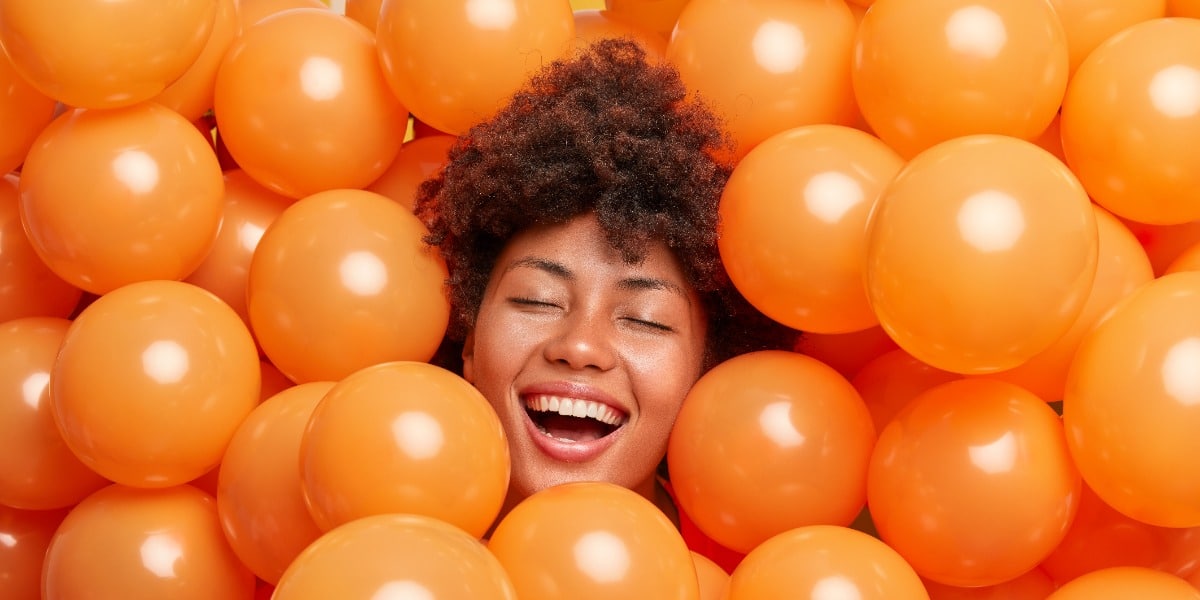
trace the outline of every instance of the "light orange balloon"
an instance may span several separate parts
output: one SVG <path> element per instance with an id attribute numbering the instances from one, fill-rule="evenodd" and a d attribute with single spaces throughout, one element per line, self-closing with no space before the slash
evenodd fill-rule
<path id="1" fill-rule="evenodd" d="M 232 157 L 247 174 L 274 191 L 296 198 L 331 189 L 364 187 L 383 173 L 399 151 L 409 114 L 390 92 L 380 70 L 374 36 L 360 24 L 326 9 L 302 9 L 281 12 L 246 29 L 225 54 L 216 78 L 214 106 L 218 129 Z M 271 84 L 263 86 L 264 73 L 272 73 Z"/>
<path id="2" fill-rule="evenodd" d="M 19 213 L 19 179 L 14 173 L 0 177 L 0 323 L 17 318 L 37 316 L 68 317 L 78 304 L 82 294 L 81 290 L 64 281 L 48 268 L 37 254 L 25 233 Z"/>
<path id="3" fill-rule="evenodd" d="M 334 384 L 330 382 L 313 382 L 293 387 L 264 401 L 241 423 L 230 441 L 221 464 L 216 499 L 222 528 L 235 554 L 259 578 L 274 585 L 297 556 L 323 533 L 312 518 L 305 503 L 298 468 L 302 436 L 315 407 Z"/>
<path id="4" fill-rule="evenodd" d="M 715 562 L 701 554 L 691 551 L 694 566 L 696 570 L 699 586 L 699 600 L 725 600 L 729 585 L 729 574 Z"/>
<path id="5" fill-rule="evenodd" d="M 1200 133 L 1200 95 L 1194 91 L 1200 86 L 1200 20 L 1176 18 L 1145 21 L 1125 29 L 1096 48 L 1076 71 L 1062 105 L 1062 140 L 1068 163 L 1092 198 L 1099 204 L 1119 216 L 1146 223 L 1177 224 L 1200 219 L 1200 156 L 1191 148 Z"/>
<path id="6" fill-rule="evenodd" d="M 422 514 L 448 522 L 480 538 L 494 522 L 507 493 L 510 471 L 508 442 L 498 417 L 482 394 L 458 375 L 434 365 L 418 362 L 389 362 L 369 367 L 342 378 L 315 408 L 303 435 L 299 466 L 305 501 L 318 526 L 326 530 L 364 516 L 388 513 Z"/>
<path id="7" fill-rule="evenodd" d="M 865 365 L 881 355 L 900 348 L 895 342 L 879 325 L 856 332 L 840 334 L 816 334 L 806 333 L 797 341 L 795 351 L 816 359 L 832 367 L 849 380 L 853 378 Z"/>
<path id="8" fill-rule="evenodd" d="M 1200 272 L 1181 272 L 1163 276 L 1139 288 L 1081 342 L 1068 376 L 1063 405 L 1063 415 L 1071 452 L 1086 482 L 1104 502 L 1133 519 L 1163 527 L 1200 527 L 1200 481 L 1180 475 L 1200 468 L 1200 440 L 1193 434 L 1200 426 L 1200 345 L 1200 316 L 1194 308 L 1200 299 Z"/>
<path id="9" fill-rule="evenodd" d="M 46 511 L 29 511 L 16 509 L 0 504 L 0 538 L 6 541 L 0 545 L 0 597 L 15 600 L 37 600 L 42 598 L 42 573 L 47 548 L 56 530 L 68 513 L 65 509 Z"/>
<path id="10" fill-rule="evenodd" d="M 440 171 L 447 161 L 449 151 L 456 141 L 456 137 L 445 135 L 431 135 L 413 139 L 403 144 L 394 161 L 382 175 L 365 189 L 388 197 L 410 210 L 414 207 L 418 187 L 425 180 Z"/>
<path id="11" fill-rule="evenodd" d="M 222 58 L 233 42 L 241 33 L 241 23 L 238 13 L 238 0 L 217 0 L 217 8 L 212 31 L 201 53 L 182 76 L 175 80 L 154 98 L 155 102 L 176 111 L 190 121 L 199 119 L 212 108 L 216 77 Z"/>
<path id="12" fill-rule="evenodd" d="M 912 159 L 881 195 L 869 225 L 866 274 L 867 292 L 881 324 L 902 348 L 921 361 L 945 370 L 968 374 L 989 373 L 1013 368 L 1046 349 L 1071 326 L 1083 308 L 1096 271 L 1098 247 L 1094 212 L 1086 193 L 1065 165 L 1034 144 L 1006 136 L 978 135 L 943 142 Z"/>
<path id="13" fill-rule="evenodd" d="M 1041 569 L 1036 568 L 1018 577 L 993 586 L 973 587 L 960 587 L 950 586 L 927 580 L 925 586 L 931 600 L 1045 600 L 1055 589 L 1055 582 Z"/>
<path id="14" fill-rule="evenodd" d="M 69 448 L 88 466 L 110 480 L 136 487 L 167 487 L 193 480 L 216 466 L 236 428 L 257 404 L 260 385 L 258 357 L 251 336 L 233 310 L 210 293 L 189 284 L 171 281 L 149 281 L 122 287 L 99 298 L 76 318 L 66 335 L 50 376 L 50 399 L 57 424 Z"/>
<path id="15" fill-rule="evenodd" d="M 575 33 L 570 3 L 562 0 L 409 0 L 384 2 L 378 19 L 377 34 L 379 54 L 387 80 L 396 96 L 419 119 L 442 131 L 455 135 L 465 133 L 472 125 L 484 121 L 502 107 L 532 74 L 569 52 Z"/>
<path id="16" fill-rule="evenodd" d="M 377 30 L 378 21 L 383 1 L 381 0 L 345 0 L 345 15 L 350 18 L 364 25 L 367 29 L 373 33 Z"/>
<path id="17" fill-rule="evenodd" d="M 1104 41 L 1125 28 L 1146 20 L 1165 17 L 1167 0 L 1050 0 L 1063 26 L 1067 41 L 1070 69 L 1072 75 L 1089 54 Z"/>
<path id="18" fill-rule="evenodd" d="M 330 598 L 380 598 L 417 599 L 467 598 L 482 600 L 517 600 L 512 583 L 496 559 L 481 542 L 456 527 L 429 517 L 407 514 L 386 514 L 361 518 L 328 532 L 304 550 L 287 569 L 271 597 L 277 600 L 326 600 Z"/>
<path id="19" fill-rule="evenodd" d="M 1200 591 L 1193 587 L 1185 580 L 1170 574 L 1138 567 L 1114 567 L 1086 574 L 1064 585 L 1047 597 L 1047 600 L 1123 600 L 1129 598 L 1153 598 L 1157 600 L 1200 600 Z"/>
<path id="20" fill-rule="evenodd" d="M 1167 17 L 1181 17 L 1200 18 L 1200 0 L 1167 0 Z"/>
<path id="21" fill-rule="evenodd" d="M 308 8 L 324 10 L 329 10 L 328 6 L 320 0 L 237 0 L 239 7 L 240 28 L 243 32 L 260 21 L 283 11 L 298 8 Z"/>
<path id="22" fill-rule="evenodd" d="M 612 37 L 631 37 L 640 44 L 650 60 L 661 60 L 666 56 L 667 38 L 655 31 L 633 21 L 622 19 L 622 14 L 607 10 L 575 10 L 574 14 L 576 41 L 583 48 L 597 40 Z"/>
<path id="23" fill-rule="evenodd" d="M 856 34 L 853 85 L 860 110 L 874 132 L 904 157 L 910 157 L 940 142 L 971 134 L 1001 134 L 1032 140 L 1045 130 L 1059 109 L 1068 81 L 1068 52 L 1066 35 L 1055 11 L 1047 0 L 880 0 L 871 5 Z"/>
<path id="24" fill-rule="evenodd" d="M 900 348 L 881 355 L 863 366 L 854 377 L 851 382 L 860 395 L 871 414 L 876 431 L 880 431 L 912 400 L 923 392 L 938 385 L 962 378 L 960 374 L 945 371 L 921 362 Z"/>
<path id="25" fill-rule="evenodd" d="M 218 0 L 182 0 L 166 3 L 156 0 L 126 0 L 119 2 L 88 0 L 5 0 L 0 6 L 0 41 L 19 73 L 43 93 L 70 106 L 85 108 L 111 108 L 132 105 L 154 97 L 185 73 L 200 55 L 213 29 Z"/>
<path id="26" fill-rule="evenodd" d="M 361 190 L 332 190 L 301 199 L 283 212 L 265 232 L 251 262 L 248 280 L 247 310 L 256 336 L 270 361 L 293 381 L 336 381 L 364 367 L 395 360 L 427 360 L 435 354 L 449 321 L 449 305 L 443 286 L 447 271 L 440 257 L 430 251 L 423 241 L 426 229 L 411 212 L 381 195 Z"/>
<path id="27" fill-rule="evenodd" d="M 804 355 L 781 351 L 764 351 L 737 356 L 706 372 L 688 394 L 672 430 L 667 454 L 672 483 L 680 507 L 713 541 L 744 554 L 771 537 L 792 528 L 818 524 L 849 525 L 862 509 L 866 494 L 866 469 L 876 437 L 870 414 L 852 385 L 832 368 Z"/>
<path id="28" fill-rule="evenodd" d="M 38 134 L 50 123 L 54 114 L 56 102 L 36 89 L 17 72 L 4 51 L 0 48 L 0 129 L 6 133 L 0 138 L 0 173 L 6 173 L 18 167 L 23 161 Z"/>
<path id="29" fill-rule="evenodd" d="M 766 541 L 749 553 L 730 577 L 728 600 L 785 600 L 795 598 L 858 598 L 862 600 L 926 600 L 928 596 L 918 576 L 899 554 L 877 539 L 859 531 L 836 526 L 814 525 L 784 532 Z"/>
<path id="30" fill-rule="evenodd" d="M 799 126 L 824 123 L 852 125 L 854 102 L 849 70 L 855 25 L 853 16 L 843 0 L 818 0 L 799 2 L 788 0 L 691 0 L 681 13 L 667 48 L 667 59 L 677 67 L 685 84 L 705 99 L 726 122 L 741 157 L 770 136 Z"/>
<path id="31" fill-rule="evenodd" d="M 807 332 L 831 334 L 859 331 L 879 324 L 863 286 L 867 241 L 867 219 L 881 192 L 904 164 L 897 154 L 875 137 L 856 129 L 834 125 L 811 125 L 780 132 L 757 146 L 738 163 L 720 198 L 721 232 L 718 248 L 731 280 L 746 299 L 767 316 L 790 327 Z"/>
<path id="32" fill-rule="evenodd" d="M 1081 480 L 1072 462 L 1058 415 L 1042 400 L 1012 383 L 983 379 L 964 379 L 939 385 L 919 395 L 882 431 L 871 460 L 867 484 L 868 504 L 881 539 L 903 556 L 922 577 L 942 584 L 964 587 L 996 585 L 1015 578 L 1037 566 L 1062 541 L 1078 508 Z"/>
<path id="33" fill-rule="evenodd" d="M 681 13 L 691 0 L 603 0 L 602 4 L 617 17 L 632 24 L 647 28 L 669 39 L 672 33 Z"/>
<path id="34" fill-rule="evenodd" d="M 520 598 L 593 600 L 616 598 L 652 598 L 664 600 L 700 600 L 698 580 L 691 554 L 674 525 L 653 503 L 627 488 L 604 482 L 573 482 L 544 489 L 528 497 L 499 521 L 487 545 L 507 571 Z"/>
<path id="35" fill-rule="evenodd" d="M 183 279 L 203 261 L 215 238 L 221 218 L 222 174 L 210 142 L 186 119 L 170 110 L 148 101 L 132 107 L 108 110 L 75 109 L 57 118 L 37 139 L 25 162 L 20 181 L 20 215 L 33 246 L 44 262 L 65 281 L 99 295 L 129 283 L 154 279 Z"/>
<path id="36" fill-rule="evenodd" d="M 56 532 L 47 550 L 43 575 L 43 597 L 49 600 L 71 600 L 91 598 L 169 598 L 181 600 L 207 600 L 218 598 L 233 600 L 251 600 L 255 589 L 255 579 L 231 551 L 218 524 L 216 503 L 211 496 L 187 485 L 151 490 L 112 485 L 89 496 L 68 515 Z"/>

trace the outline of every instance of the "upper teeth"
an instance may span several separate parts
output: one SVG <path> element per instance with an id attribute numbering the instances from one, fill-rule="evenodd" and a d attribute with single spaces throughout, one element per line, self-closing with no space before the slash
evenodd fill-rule
<path id="1" fill-rule="evenodd" d="M 625 415 L 605 404 L 588 400 L 547 395 L 537 395 L 526 398 L 526 404 L 529 409 L 540 412 L 554 412 L 561 415 L 595 419 L 610 425 L 619 426 L 625 421 Z"/>

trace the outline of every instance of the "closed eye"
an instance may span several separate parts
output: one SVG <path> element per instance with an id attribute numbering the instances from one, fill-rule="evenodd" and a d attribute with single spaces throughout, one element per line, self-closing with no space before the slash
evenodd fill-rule
<path id="1" fill-rule="evenodd" d="M 628 320 L 640 326 L 649 328 L 654 330 L 666 332 L 674 332 L 673 328 L 667 325 L 657 322 L 642 319 L 630 318 Z"/>
<path id="2" fill-rule="evenodd" d="M 544 301 L 531 298 L 519 297 L 512 297 L 507 300 L 511 303 L 522 306 L 539 307 L 558 308 L 558 305 L 551 302 Z"/>

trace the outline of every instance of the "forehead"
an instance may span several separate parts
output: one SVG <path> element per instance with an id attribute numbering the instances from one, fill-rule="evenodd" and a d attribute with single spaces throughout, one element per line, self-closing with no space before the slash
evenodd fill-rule
<path id="1" fill-rule="evenodd" d="M 625 261 L 622 249 L 614 247 L 594 215 L 586 214 L 560 224 L 534 226 L 520 232 L 513 237 L 500 255 L 496 266 L 498 270 L 503 270 L 513 263 L 529 257 L 551 258 L 573 269 L 605 267 L 609 271 L 624 273 L 635 272 L 670 278 L 681 285 L 688 283 L 678 260 L 662 240 L 651 239 L 644 246 L 638 260 L 633 262 Z"/>

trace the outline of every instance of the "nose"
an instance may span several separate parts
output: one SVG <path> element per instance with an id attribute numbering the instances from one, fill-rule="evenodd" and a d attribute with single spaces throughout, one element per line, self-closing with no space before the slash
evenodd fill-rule
<path id="1" fill-rule="evenodd" d="M 616 351 L 614 344 L 612 323 L 604 315 L 591 311 L 569 314 L 559 321 L 560 327 L 544 346 L 545 360 L 577 370 L 595 369 L 601 371 L 612 369 L 616 363 Z"/>

